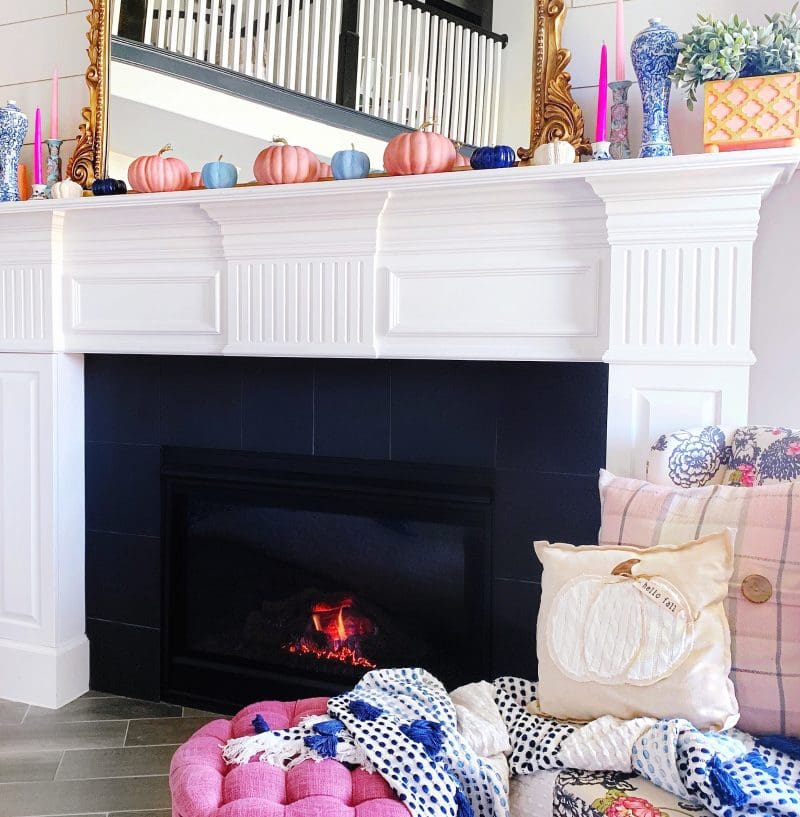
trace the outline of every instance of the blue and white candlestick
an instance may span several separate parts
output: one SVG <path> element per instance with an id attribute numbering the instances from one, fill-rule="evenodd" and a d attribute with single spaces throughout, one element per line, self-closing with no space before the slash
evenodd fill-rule
<path id="1" fill-rule="evenodd" d="M 663 24 L 659 18 L 651 18 L 649 27 L 638 34 L 631 45 L 631 57 L 639 83 L 643 106 L 643 122 L 641 158 L 672 156 L 669 124 L 669 103 L 671 87 L 670 75 L 676 65 L 679 53 L 677 45 L 679 39 L 678 34 Z"/>
<path id="2" fill-rule="evenodd" d="M 619 80 L 608 84 L 612 92 L 611 119 L 611 142 L 610 153 L 613 159 L 629 159 L 631 155 L 629 136 L 629 116 L 628 93 L 633 82 L 626 80 Z"/>
<path id="3" fill-rule="evenodd" d="M 592 142 L 592 160 L 597 161 L 611 160 L 612 158 L 610 151 L 611 142 L 606 141 Z"/>
<path id="4" fill-rule="evenodd" d="M 64 140 L 57 139 L 47 139 L 46 143 L 48 147 L 48 155 L 46 167 L 47 172 L 46 177 L 46 187 L 48 196 L 54 184 L 62 180 L 62 161 L 60 155 L 60 150 Z"/>

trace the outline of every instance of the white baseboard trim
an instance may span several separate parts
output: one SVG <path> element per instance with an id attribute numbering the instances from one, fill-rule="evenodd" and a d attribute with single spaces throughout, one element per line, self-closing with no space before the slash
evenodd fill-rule
<path id="1" fill-rule="evenodd" d="M 50 647 L 0 639 L 0 698 L 54 709 L 63 706 L 89 690 L 89 643 L 84 634 L 58 647 Z"/>

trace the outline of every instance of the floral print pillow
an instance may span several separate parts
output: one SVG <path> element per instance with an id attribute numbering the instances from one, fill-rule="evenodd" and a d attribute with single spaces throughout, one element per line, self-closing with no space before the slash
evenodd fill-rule
<path id="1" fill-rule="evenodd" d="M 734 433 L 725 481 L 726 484 L 746 487 L 783 482 L 794 481 L 800 478 L 800 431 L 783 427 L 750 426 L 738 428 Z"/>
<path id="2" fill-rule="evenodd" d="M 647 479 L 658 484 L 672 484 L 686 489 L 712 484 L 722 484 L 745 487 L 800 480 L 800 430 L 783 427 L 757 426 L 744 426 L 729 432 L 718 426 L 708 426 L 703 428 L 682 430 L 669 435 L 663 435 L 653 444 L 647 467 Z"/>
<path id="3" fill-rule="evenodd" d="M 672 484 L 686 488 L 701 487 L 708 484 L 723 484 L 725 475 L 725 469 L 730 457 L 730 449 L 724 430 L 717 426 L 709 426 L 699 429 L 681 430 L 670 435 L 662 435 L 652 446 L 647 471 L 648 477 L 652 482 Z"/>
<path id="4" fill-rule="evenodd" d="M 587 772 L 569 769 L 558 774 L 554 789 L 554 817 L 710 817 L 710 813 L 703 808 L 685 802 L 634 774 L 606 771 Z"/>

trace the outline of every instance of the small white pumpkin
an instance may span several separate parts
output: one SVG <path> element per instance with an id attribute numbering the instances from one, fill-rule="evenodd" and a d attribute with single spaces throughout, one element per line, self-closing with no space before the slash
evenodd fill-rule
<path id="1" fill-rule="evenodd" d="M 568 142 L 556 139 L 551 142 L 540 145 L 535 151 L 533 157 L 533 164 L 538 166 L 567 164 L 574 163 L 576 158 L 576 152 L 574 147 Z"/>
<path id="2" fill-rule="evenodd" d="M 57 199 L 80 198 L 83 194 L 83 187 L 69 178 L 67 178 L 60 182 L 57 182 L 52 185 L 50 195 L 52 199 Z"/>
<path id="3" fill-rule="evenodd" d="M 565 675 L 577 681 L 613 685 L 626 684 L 645 687 L 670 675 L 684 660 L 692 648 L 694 640 L 694 621 L 691 609 L 680 591 L 663 577 L 634 576 L 632 570 L 640 560 L 632 559 L 617 566 L 610 576 L 581 575 L 562 587 L 554 599 L 549 618 L 547 635 L 549 652 L 554 662 Z"/>

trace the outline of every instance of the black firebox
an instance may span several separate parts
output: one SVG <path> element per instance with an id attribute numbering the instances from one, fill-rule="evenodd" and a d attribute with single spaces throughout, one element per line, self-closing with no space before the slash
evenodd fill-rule
<path id="1" fill-rule="evenodd" d="M 369 669 L 398 666 L 424 666 L 450 687 L 489 675 L 491 652 L 491 555 L 494 485 L 493 472 L 487 469 L 299 456 L 272 456 L 247 452 L 165 447 L 162 460 L 163 555 L 162 697 L 166 700 L 225 709 L 265 697 L 302 697 L 335 693 L 353 685 Z"/>

